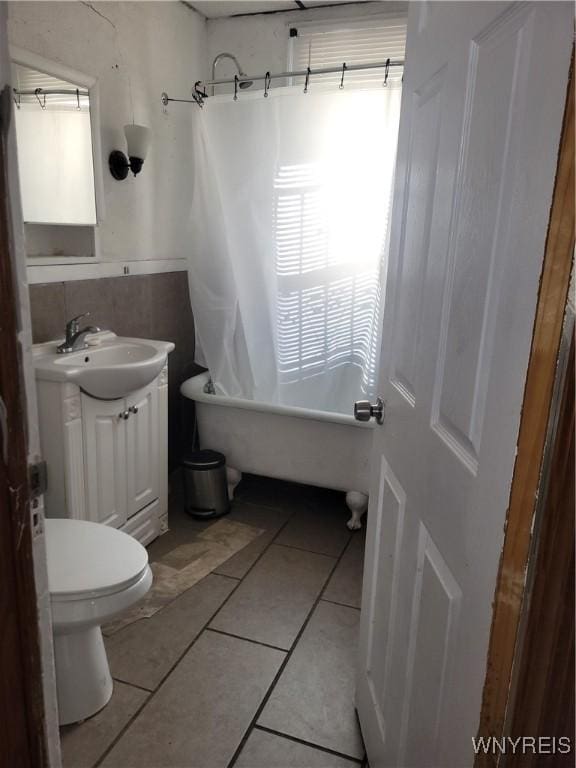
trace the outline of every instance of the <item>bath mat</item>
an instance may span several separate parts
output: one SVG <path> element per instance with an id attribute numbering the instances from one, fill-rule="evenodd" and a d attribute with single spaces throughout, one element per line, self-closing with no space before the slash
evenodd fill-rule
<path id="1" fill-rule="evenodd" d="M 177 547 L 166 554 L 160 560 L 150 564 L 153 575 L 153 583 L 151 589 L 141 601 L 115 621 L 109 623 L 102 629 L 106 635 L 111 635 L 135 621 L 152 616 L 262 534 L 264 530 L 243 523 L 222 519 L 211 525 L 191 541 Z"/>

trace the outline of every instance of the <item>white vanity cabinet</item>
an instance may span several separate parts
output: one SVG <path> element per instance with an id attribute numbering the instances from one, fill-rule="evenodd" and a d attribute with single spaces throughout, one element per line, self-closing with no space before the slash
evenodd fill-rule
<path id="1" fill-rule="evenodd" d="M 83 468 L 85 492 L 85 513 L 83 519 L 119 527 L 123 526 L 127 520 L 127 490 L 126 473 L 127 455 L 126 424 L 121 414 L 125 409 L 125 401 L 103 401 L 81 394 L 81 424 L 83 447 Z M 77 517 L 73 509 L 67 508 L 68 516 Z M 49 489 L 51 484 L 51 471 L 48 465 Z M 51 506 L 48 502 L 48 516 L 52 516 Z"/>
<path id="2" fill-rule="evenodd" d="M 107 524 L 128 532 L 146 544 L 167 530 L 167 365 L 151 383 L 123 398 L 111 400 L 99 399 L 86 394 L 76 384 L 37 380 L 42 451 L 48 468 L 48 488 L 45 499 L 47 517 L 71 517 Z"/>
<path id="3" fill-rule="evenodd" d="M 127 398 L 126 407 L 129 415 L 126 421 L 127 463 L 126 467 L 127 487 L 127 517 L 130 518 L 141 509 L 154 501 L 159 495 L 159 430 L 158 387 L 146 387 Z"/>

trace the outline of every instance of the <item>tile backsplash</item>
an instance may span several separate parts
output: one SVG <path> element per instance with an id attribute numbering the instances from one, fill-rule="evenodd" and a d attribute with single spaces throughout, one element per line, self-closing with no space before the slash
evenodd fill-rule
<path id="1" fill-rule="evenodd" d="M 33 339 L 35 343 L 63 338 L 66 320 L 85 312 L 91 312 L 85 323 L 95 325 L 120 335 L 155 339 L 175 342 L 175 349 L 169 356 L 169 458 L 171 469 L 177 465 L 182 451 L 191 438 L 182 424 L 179 388 L 183 380 L 198 371 L 194 361 L 195 342 L 194 335 L 194 321 L 189 298 L 187 272 L 180 271 L 156 274 L 128 276 L 30 285 L 30 295 Z"/>

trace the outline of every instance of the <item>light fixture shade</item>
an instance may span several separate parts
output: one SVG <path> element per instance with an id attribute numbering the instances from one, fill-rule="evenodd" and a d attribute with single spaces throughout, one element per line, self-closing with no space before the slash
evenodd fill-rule
<path id="1" fill-rule="evenodd" d="M 151 132 L 149 128 L 139 125 L 132 124 L 124 126 L 124 130 L 127 143 L 127 153 L 129 158 L 135 157 L 143 161 L 146 157 L 151 140 Z"/>

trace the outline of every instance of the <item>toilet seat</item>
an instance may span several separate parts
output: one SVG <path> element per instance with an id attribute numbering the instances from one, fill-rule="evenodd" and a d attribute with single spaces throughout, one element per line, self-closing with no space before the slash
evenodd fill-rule
<path id="1" fill-rule="evenodd" d="M 148 557 L 143 545 L 127 534 L 108 526 L 92 522 L 68 519 L 45 519 L 47 558 L 48 584 L 52 602 L 64 602 L 86 600 L 114 595 L 129 589 L 140 581 L 148 568 Z"/>
<path id="2" fill-rule="evenodd" d="M 48 583 L 51 601 L 53 629 L 56 634 L 78 630 L 91 625 L 105 623 L 137 602 L 150 588 L 152 581 L 152 572 L 148 565 L 148 554 L 144 547 L 133 537 L 106 525 L 73 519 L 45 519 Z"/>

